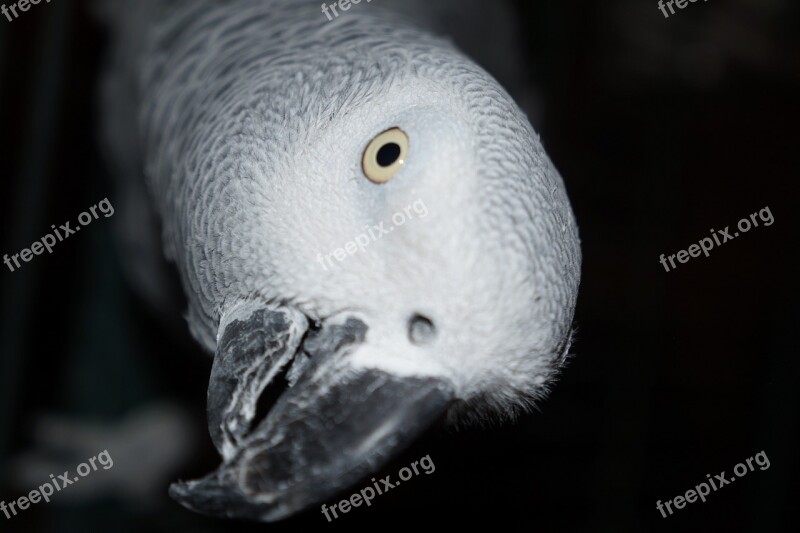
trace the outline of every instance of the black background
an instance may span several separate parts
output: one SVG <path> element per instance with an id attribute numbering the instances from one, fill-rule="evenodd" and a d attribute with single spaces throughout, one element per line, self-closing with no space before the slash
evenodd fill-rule
<path id="1" fill-rule="evenodd" d="M 653 1 L 518 2 L 529 70 L 541 96 L 543 113 L 534 119 L 548 150 L 565 179 L 581 231 L 584 259 L 573 359 L 540 410 L 499 428 L 452 431 L 436 428 L 385 469 L 382 478 L 428 453 L 437 468 L 329 524 L 317 510 L 272 526 L 231 523 L 192 515 L 166 498 L 166 479 L 159 504 L 146 510 L 116 495 L 76 506 L 42 502 L 10 521 L 0 514 L 1 531 L 203 531 L 320 529 L 449 526 L 447 530 L 485 523 L 514 530 L 643 531 L 800 531 L 799 440 L 798 261 L 797 231 L 800 60 L 799 5 L 788 0 L 696 2 L 666 20 Z M 182 328 L 163 328 L 124 283 L 109 221 L 102 218 L 85 231 L 12 273 L 2 266 L 0 401 L 0 497 L 8 502 L 24 494 L 9 473 L 16 456 L 34 446 L 32 427 L 38 415 L 52 412 L 111 423 L 156 400 L 181 404 L 199 426 L 198 451 L 171 478 L 201 475 L 215 466 L 213 449 L 203 427 L 209 364 Z M 115 201 L 96 145 L 96 83 L 106 38 L 79 2 L 57 1 L 36 6 L 12 23 L 0 18 L 0 109 L 3 188 L 1 253 L 14 253 L 106 196 Z M 664 520 L 656 509 L 656 501 L 670 499 L 763 450 L 772 467 L 755 471 Z M 657 259 L 674 253 L 768 205 L 775 220 L 667 273 Z"/>

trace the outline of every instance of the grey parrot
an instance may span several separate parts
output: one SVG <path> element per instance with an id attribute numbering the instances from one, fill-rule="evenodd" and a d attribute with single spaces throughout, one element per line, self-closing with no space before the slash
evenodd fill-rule
<path id="1" fill-rule="evenodd" d="M 524 112 L 501 85 L 471 55 L 513 85 L 519 81 L 510 44 L 510 13 L 488 2 L 353 0 L 320 5 L 319 0 L 119 0 L 102 6 L 114 40 L 102 89 L 101 134 L 120 193 L 120 238 L 130 253 L 126 262 L 132 280 L 157 307 L 169 306 L 160 250 L 177 269 L 188 304 L 185 317 L 193 337 L 214 357 L 207 397 L 208 427 L 223 463 L 203 479 L 172 484 L 170 495 L 193 511 L 224 517 L 275 522 L 323 501 L 375 471 L 438 419 L 457 424 L 511 418 L 543 396 L 569 351 L 582 261 L 577 227 L 562 180 Z"/>

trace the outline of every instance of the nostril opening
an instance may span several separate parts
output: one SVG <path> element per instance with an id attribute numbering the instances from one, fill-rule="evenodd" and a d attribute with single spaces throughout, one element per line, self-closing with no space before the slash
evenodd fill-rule
<path id="1" fill-rule="evenodd" d="M 419 345 L 430 343 L 436 335 L 436 328 L 432 321 L 426 317 L 418 314 L 414 314 L 409 321 L 409 338 L 412 343 Z"/>

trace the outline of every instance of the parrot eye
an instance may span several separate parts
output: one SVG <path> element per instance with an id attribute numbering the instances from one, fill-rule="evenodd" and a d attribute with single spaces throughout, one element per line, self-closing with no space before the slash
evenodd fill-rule
<path id="1" fill-rule="evenodd" d="M 406 134 L 398 128 L 393 128 L 380 134 L 371 141 L 364 152 L 362 163 L 364 173 L 369 180 L 378 184 L 386 183 L 397 174 L 404 164 L 409 150 L 409 140 Z"/>

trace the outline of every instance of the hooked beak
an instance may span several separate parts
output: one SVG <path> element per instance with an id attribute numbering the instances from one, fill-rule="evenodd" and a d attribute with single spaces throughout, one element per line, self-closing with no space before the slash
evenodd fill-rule
<path id="1" fill-rule="evenodd" d="M 327 323 L 320 329 L 307 333 L 307 321 L 301 313 L 286 308 L 268 309 L 249 304 L 238 309 L 222 324 L 208 391 L 208 415 L 210 434 L 224 461 L 218 469 L 200 480 L 175 483 L 170 488 L 170 495 L 190 510 L 215 516 L 265 521 L 277 521 L 331 497 L 381 467 L 386 461 L 409 444 L 447 410 L 454 396 L 452 384 L 434 377 L 399 377 L 381 370 L 353 367 L 350 356 L 365 339 L 368 326 L 352 316 L 341 323 Z M 284 378 L 288 386 L 262 421 L 254 423 L 259 397 Z"/>

